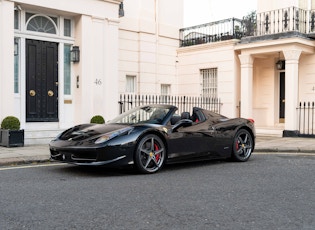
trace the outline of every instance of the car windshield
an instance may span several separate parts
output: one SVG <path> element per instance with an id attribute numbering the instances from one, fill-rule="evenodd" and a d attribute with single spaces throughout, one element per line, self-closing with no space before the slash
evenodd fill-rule
<path id="1" fill-rule="evenodd" d="M 154 124 L 162 124 L 163 121 L 166 117 L 170 110 L 170 108 L 163 107 L 159 106 L 153 106 L 149 105 L 151 106 L 136 107 L 138 108 L 133 109 L 122 114 L 110 121 L 110 123 L 129 124 L 145 123 Z"/>

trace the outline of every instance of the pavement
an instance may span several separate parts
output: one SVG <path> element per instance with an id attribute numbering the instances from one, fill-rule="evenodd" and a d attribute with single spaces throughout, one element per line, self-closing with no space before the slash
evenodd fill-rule
<path id="1" fill-rule="evenodd" d="M 297 153 L 314 154 L 315 157 L 315 138 L 307 138 L 287 137 L 261 136 L 256 136 L 256 145 L 255 150 L 253 154 L 260 152 L 287 153 Z M 8 148 L 0 146 L 0 166 L 4 166 L 26 164 L 30 164 L 46 162 L 50 162 L 50 155 L 49 148 L 48 144 L 46 145 L 28 145 L 21 147 L 14 147 Z"/>

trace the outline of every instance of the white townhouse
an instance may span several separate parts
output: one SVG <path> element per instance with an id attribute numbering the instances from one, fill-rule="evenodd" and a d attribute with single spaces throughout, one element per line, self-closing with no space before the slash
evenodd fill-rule
<path id="1" fill-rule="evenodd" d="M 25 131 L 25 144 L 40 143 L 48 143 L 50 139 L 62 130 L 79 123 L 88 123 L 93 115 L 100 114 L 108 121 L 119 113 L 119 94 L 124 92 L 137 93 L 159 94 L 161 89 L 168 93 L 176 93 L 176 51 L 178 47 L 179 30 L 182 26 L 183 16 L 183 0 L 127 0 L 77 0 L 0 0 L 0 121 L 9 114 L 20 118 L 21 126 Z"/>
<path id="2" fill-rule="evenodd" d="M 9 115 L 13 115 L 19 118 L 26 137 L 25 143 L 47 143 L 50 138 L 62 130 L 77 123 L 88 122 L 93 115 L 102 114 L 106 117 L 112 117 L 118 114 L 118 72 L 119 60 L 118 56 L 119 46 L 119 17 L 123 15 L 122 0 L 6 0 L 0 0 L 0 120 Z"/>
<path id="3" fill-rule="evenodd" d="M 178 50 L 179 67 L 178 72 L 179 94 L 202 95 L 208 95 L 221 98 L 221 112 L 230 117 L 240 116 L 254 119 L 258 133 L 288 136 L 295 136 L 301 134 L 315 134 L 314 104 L 315 98 L 315 0 L 278 0 L 272 1 L 258 0 L 256 18 L 250 24 L 248 20 L 229 19 L 181 29 L 181 46 Z"/>

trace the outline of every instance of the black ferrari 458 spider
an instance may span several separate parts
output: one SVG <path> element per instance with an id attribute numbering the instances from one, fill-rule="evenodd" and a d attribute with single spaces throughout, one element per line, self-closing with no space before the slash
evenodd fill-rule
<path id="1" fill-rule="evenodd" d="M 246 161 L 250 158 L 255 146 L 255 134 L 254 121 L 250 119 L 237 118 L 231 119 L 216 113 L 196 107 L 193 108 L 192 114 L 185 112 L 176 115 L 177 107 L 170 105 L 147 105 L 135 108 L 120 115 L 106 124 L 84 124 L 73 127 L 63 132 L 50 142 L 51 159 L 53 160 L 80 165 L 96 165 L 121 166 L 134 165 L 141 173 L 155 173 L 166 163 L 212 159 L 225 159 L 230 158 L 242 162 Z"/>

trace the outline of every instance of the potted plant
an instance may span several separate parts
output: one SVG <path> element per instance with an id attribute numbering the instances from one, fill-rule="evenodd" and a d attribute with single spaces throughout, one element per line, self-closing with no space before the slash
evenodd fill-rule
<path id="1" fill-rule="evenodd" d="M 1 146 L 10 147 L 15 147 L 24 146 L 24 130 L 20 130 L 20 123 L 19 119 L 13 116 L 6 116 L 2 121 L 0 131 L 0 144 Z"/>
<path id="2" fill-rule="evenodd" d="M 104 118 L 100 115 L 96 115 L 92 117 L 90 123 L 100 124 L 104 124 L 105 122 Z"/>

